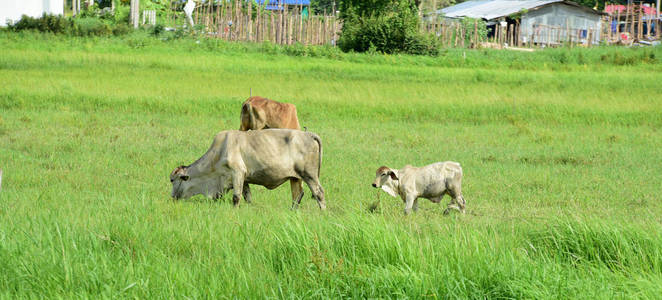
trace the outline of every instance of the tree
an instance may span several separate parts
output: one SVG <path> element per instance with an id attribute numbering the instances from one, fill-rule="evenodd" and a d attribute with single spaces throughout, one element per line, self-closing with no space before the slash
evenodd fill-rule
<path id="1" fill-rule="evenodd" d="M 346 0 L 342 1 L 340 17 L 343 21 L 342 33 L 338 45 L 344 51 L 355 51 L 359 52 L 374 51 L 389 53 L 430 54 L 436 51 L 436 45 L 433 39 L 420 33 L 420 18 L 418 14 L 418 6 L 420 2 L 413 0 Z"/>
<path id="2" fill-rule="evenodd" d="M 325 14 L 329 15 L 333 14 L 333 12 L 334 6 L 337 10 L 341 1 L 343 0 L 311 0 L 310 5 L 311 8 L 314 13 L 319 14 Z"/>

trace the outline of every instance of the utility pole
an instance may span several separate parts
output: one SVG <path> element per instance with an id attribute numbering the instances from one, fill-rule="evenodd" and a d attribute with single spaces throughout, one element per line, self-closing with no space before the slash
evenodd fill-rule
<path id="1" fill-rule="evenodd" d="M 131 0 L 130 7 L 130 21 L 134 28 L 138 28 L 139 24 L 139 0 Z"/>

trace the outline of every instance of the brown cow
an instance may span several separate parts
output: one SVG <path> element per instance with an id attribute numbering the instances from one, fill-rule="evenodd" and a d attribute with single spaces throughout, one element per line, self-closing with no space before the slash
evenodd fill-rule
<path id="1" fill-rule="evenodd" d="M 240 131 L 267 129 L 268 128 L 280 128 L 301 130 L 297 117 L 296 106 L 292 104 L 279 102 L 258 96 L 254 96 L 247 99 L 243 104 L 241 112 L 241 124 Z"/>

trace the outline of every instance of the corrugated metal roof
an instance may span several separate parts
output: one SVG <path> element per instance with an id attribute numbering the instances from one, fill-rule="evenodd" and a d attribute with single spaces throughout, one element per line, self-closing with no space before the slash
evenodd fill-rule
<path id="1" fill-rule="evenodd" d="M 563 0 L 471 0 L 452 6 L 445 8 L 437 12 L 442 14 L 447 17 L 454 18 L 464 17 L 479 18 L 489 20 L 514 14 L 526 9 L 527 10 L 552 3 L 563 2 Z"/>

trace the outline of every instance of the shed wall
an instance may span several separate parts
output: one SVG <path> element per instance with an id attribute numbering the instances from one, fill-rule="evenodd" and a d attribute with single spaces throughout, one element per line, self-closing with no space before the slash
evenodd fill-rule
<path id="1" fill-rule="evenodd" d="M 570 37 L 574 43 L 584 43 L 591 36 L 592 43 L 599 43 L 600 39 L 601 15 L 576 7 L 561 3 L 554 3 L 529 12 L 521 17 L 520 34 L 521 41 L 525 43 L 531 41 L 544 44 L 558 44 L 568 41 Z"/>

